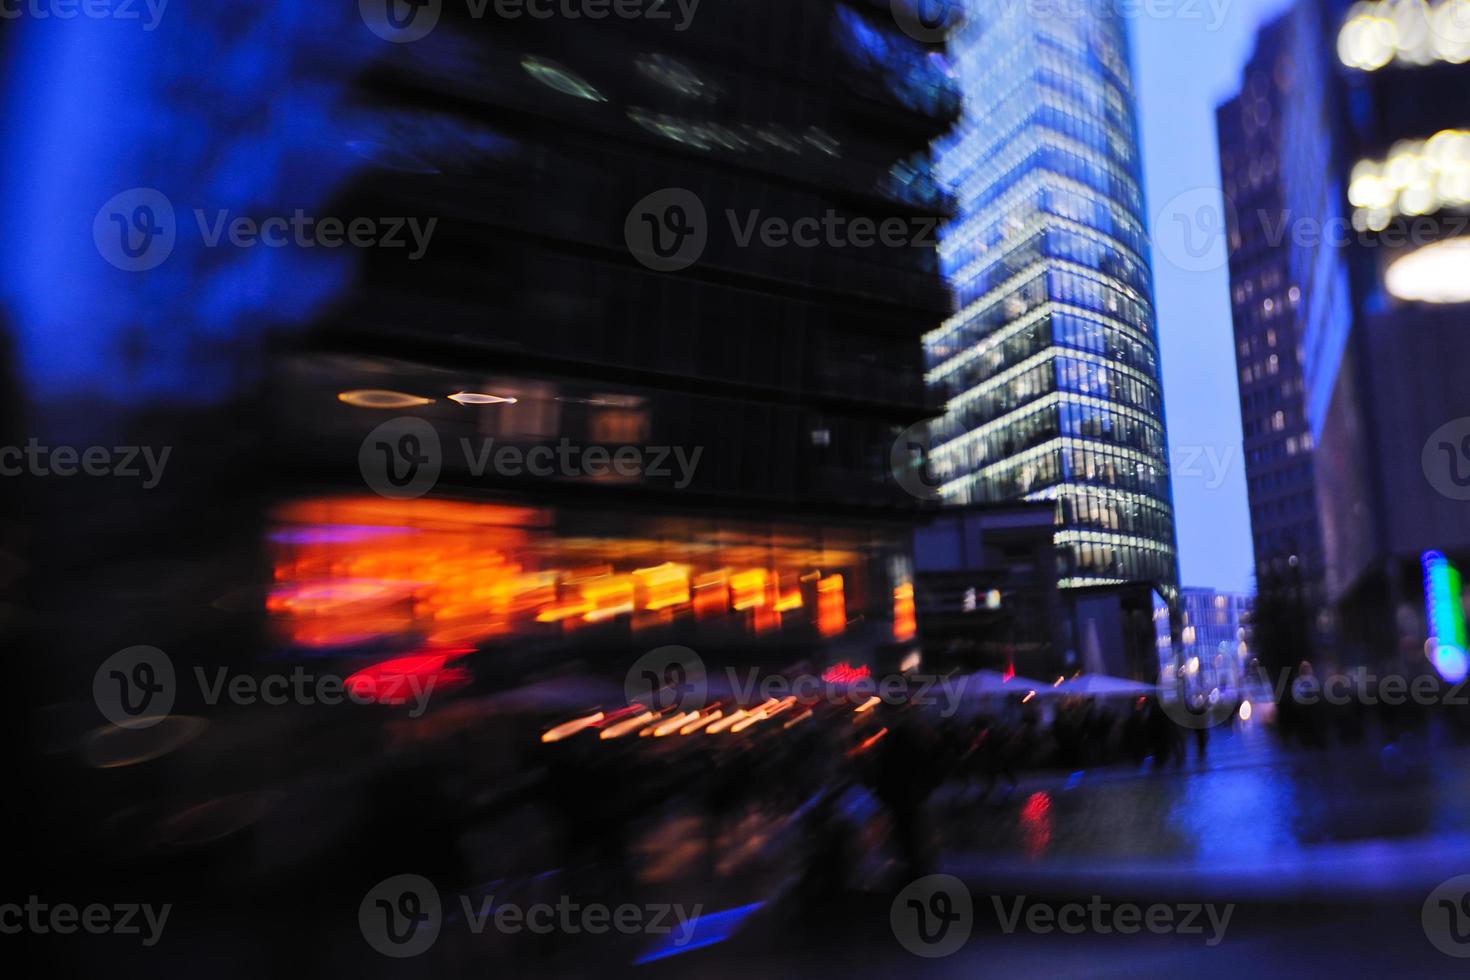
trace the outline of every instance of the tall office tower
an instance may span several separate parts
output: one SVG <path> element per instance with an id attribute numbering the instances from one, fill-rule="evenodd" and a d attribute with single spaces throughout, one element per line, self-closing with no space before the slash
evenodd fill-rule
<path id="1" fill-rule="evenodd" d="M 1314 251 L 1294 244 L 1294 261 L 1303 268 L 1345 268 L 1347 299 L 1339 304 L 1336 291 L 1304 289 L 1304 297 L 1324 311 L 1307 320 L 1305 374 L 1308 416 L 1313 430 L 1328 599 L 1335 604 L 1345 647 L 1357 647 L 1355 659 L 1396 657 L 1422 660 L 1437 633 L 1429 607 L 1457 607 L 1464 597 L 1432 596 L 1431 582 L 1459 579 L 1427 570 L 1470 563 L 1470 525 L 1464 518 L 1470 491 L 1470 389 L 1465 385 L 1463 365 L 1470 361 L 1470 337 L 1463 328 L 1470 297 L 1470 138 L 1470 63 L 1470 20 L 1464 0 L 1349 4 L 1344 0 L 1303 0 L 1298 12 L 1301 73 L 1321 87 L 1303 92 L 1299 114 L 1305 121 L 1329 111 L 1330 139 L 1317 140 L 1329 165 L 1298 166 L 1289 174 L 1291 186 L 1332 194 L 1320 214 L 1340 230 Z M 1463 673 L 1465 656 L 1460 651 L 1435 664 L 1447 677 Z"/>
<path id="2" fill-rule="evenodd" d="M 422 8 L 410 20 L 373 23 L 387 37 L 360 78 L 354 101 L 380 121 L 333 213 L 437 216 L 435 236 L 419 258 L 379 248 L 358 256 L 350 286 L 298 344 L 284 348 L 275 377 L 301 464 L 320 474 L 323 493 L 283 506 L 277 575 L 296 589 L 329 568 L 372 567 L 414 598 L 411 616 L 280 617 L 297 642 L 339 642 L 372 628 L 501 650 L 496 667 L 572 645 L 626 671 L 627 661 L 608 652 L 684 642 L 706 655 L 841 641 L 867 649 L 910 639 L 914 631 L 910 534 L 922 503 L 895 484 L 887 468 L 896 433 L 928 412 L 921 339 L 949 310 L 931 230 L 949 205 L 930 172 L 930 143 L 953 123 L 959 103 L 939 46 L 901 33 L 884 3 L 764 1 L 701 6 L 684 26 L 664 18 L 572 22 Z M 384 497 L 411 497 L 391 484 L 424 475 L 422 499 L 381 499 L 358 476 L 359 445 Z M 348 538 L 309 531 L 322 524 L 416 529 Z M 401 430 L 372 431 L 401 415 Z"/>
<path id="3" fill-rule="evenodd" d="M 1143 585 L 1170 602 L 1177 589 L 1176 546 L 1132 78 L 1125 26 L 1119 19 L 1092 14 L 1038 18 L 1023 4 L 973 0 L 967 21 L 951 39 L 952 59 L 966 103 L 958 130 L 939 144 L 941 179 L 957 191 L 959 215 L 943 236 L 940 259 L 956 293 L 957 312 L 925 338 L 929 382 L 947 398 L 947 412 L 930 428 L 934 477 L 946 503 L 1045 499 L 1057 503 L 1058 583 L 1065 588 Z M 1151 609 L 1144 619 L 1139 663 L 1152 657 Z"/>
<path id="4" fill-rule="evenodd" d="M 1306 412 L 1303 376 L 1304 285 L 1292 275 L 1291 239 L 1283 230 L 1288 210 L 1282 163 L 1287 95 L 1298 79 L 1292 52 L 1293 18 L 1287 14 L 1262 29 L 1242 74 L 1240 93 L 1219 106 L 1216 113 L 1222 188 L 1226 207 L 1230 283 L 1245 464 L 1257 581 L 1260 588 L 1300 581 L 1304 598 L 1313 609 L 1321 604 L 1322 561 L 1313 468 L 1313 436 Z"/>
<path id="5" fill-rule="evenodd" d="M 1288 324 L 1297 337 L 1285 350 L 1242 348 L 1242 407 L 1249 423 L 1253 404 L 1268 412 L 1266 433 L 1247 432 L 1247 465 L 1282 475 L 1282 493 L 1293 494 L 1307 460 L 1293 461 L 1290 449 L 1309 447 L 1321 549 L 1321 596 L 1336 625 L 1338 655 L 1347 662 L 1423 658 L 1435 633 L 1429 582 L 1454 579 L 1442 571 L 1470 561 L 1470 540 L 1462 514 L 1470 485 L 1464 471 L 1470 402 L 1458 367 L 1470 358 L 1463 322 L 1470 275 L 1465 229 L 1470 220 L 1470 145 L 1463 106 L 1470 104 L 1470 31 L 1462 17 L 1463 0 L 1426 4 L 1301 0 L 1264 34 L 1238 100 L 1220 111 L 1225 191 L 1235 193 L 1232 270 L 1238 340 L 1244 311 L 1253 338 L 1274 319 L 1280 347 Z M 1256 538 L 1258 560 L 1302 539 L 1283 526 L 1278 497 L 1276 540 Z M 1276 493 L 1251 475 L 1253 520 L 1260 492 Z M 1451 654 L 1448 673 L 1459 673 L 1464 656 Z M 1300 398 L 1285 390 L 1300 370 Z M 1279 410 L 1283 428 L 1271 431 Z"/>

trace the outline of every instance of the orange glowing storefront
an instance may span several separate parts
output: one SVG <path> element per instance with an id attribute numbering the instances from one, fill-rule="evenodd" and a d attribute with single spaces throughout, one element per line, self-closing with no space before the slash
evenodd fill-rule
<path id="1" fill-rule="evenodd" d="M 679 641 L 710 648 L 750 646 L 753 640 L 783 644 L 815 644 L 860 632 L 897 642 L 913 638 L 913 587 L 893 533 L 858 527 L 785 526 L 745 521 L 576 514 L 552 508 L 434 499 L 399 501 L 367 496 L 335 496 L 297 501 L 276 509 L 271 537 L 273 584 L 267 605 L 278 640 L 296 648 L 325 650 L 403 643 L 440 647 L 511 647 L 536 640 L 538 649 L 603 643 L 637 645 Z"/>

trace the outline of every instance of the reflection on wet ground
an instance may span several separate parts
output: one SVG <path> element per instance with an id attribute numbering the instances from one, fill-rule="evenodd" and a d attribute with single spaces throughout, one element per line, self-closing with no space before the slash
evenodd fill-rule
<path id="1" fill-rule="evenodd" d="M 1407 737 L 1385 748 L 1345 748 L 1329 752 L 1295 751 L 1281 746 L 1263 730 L 1248 730 L 1214 737 L 1203 763 L 1193 755 L 1182 768 L 1118 767 L 1025 778 L 1007 800 L 971 805 L 973 793 L 953 784 L 935 800 L 949 815 L 944 826 L 947 849 L 1029 855 L 1035 858 L 1179 858 L 1235 860 L 1326 844 L 1470 832 L 1470 773 L 1465 750 Z"/>

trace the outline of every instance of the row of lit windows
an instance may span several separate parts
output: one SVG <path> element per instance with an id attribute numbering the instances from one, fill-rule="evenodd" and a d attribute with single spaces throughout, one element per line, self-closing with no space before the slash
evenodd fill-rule
<path id="1" fill-rule="evenodd" d="M 1310 432 L 1305 432 L 1297 436 L 1290 436 L 1267 445 L 1249 450 L 1247 454 L 1247 463 L 1253 465 L 1289 457 L 1311 451 L 1314 444 Z"/>
<path id="2" fill-rule="evenodd" d="M 1064 483 L 1085 482 L 1148 495 L 1162 501 L 1169 500 L 1168 478 L 1162 461 L 1122 447 L 1105 447 L 1068 439 L 1059 445 L 1032 451 L 945 484 L 941 490 L 945 497 L 960 502 L 1009 500 Z"/>
<path id="3" fill-rule="evenodd" d="M 1050 271 L 1047 278 L 1050 296 L 1057 301 L 1103 313 L 1136 327 L 1141 331 L 1149 331 L 1152 323 L 1152 311 L 1136 294 L 1121 288 L 1111 280 L 1103 281 L 1101 274 L 1078 268 L 1058 268 Z"/>
<path id="4" fill-rule="evenodd" d="M 1043 205 L 1045 210 L 1063 217 L 1079 222 L 1122 241 L 1139 254 L 1148 254 L 1149 241 L 1136 212 L 1125 208 L 1117 201 L 1104 197 L 1078 183 L 1057 184 L 1053 182 L 1048 184 Z"/>
<path id="5" fill-rule="evenodd" d="M 983 384 L 1008 369 L 1023 362 L 1051 345 L 1051 338 L 1045 327 L 1045 313 L 1038 317 L 1030 318 L 1016 329 L 1001 331 L 986 342 L 964 347 L 971 356 L 956 370 L 946 371 L 943 375 L 953 395 L 957 396 Z M 946 345 L 929 347 L 927 353 L 931 360 L 930 367 L 936 367 L 952 357 L 955 349 Z"/>
<path id="6" fill-rule="evenodd" d="M 980 384 L 1009 367 L 1017 364 L 1048 346 L 1055 345 L 1099 355 L 1136 370 L 1148 378 L 1157 378 L 1157 359 L 1153 344 L 1134 328 L 1125 327 L 1121 322 L 1070 309 L 1059 304 L 1052 304 L 1029 323 L 1014 320 L 1015 328 L 996 332 L 979 339 L 971 338 L 969 331 L 946 335 L 943 340 L 932 340 L 926 348 L 926 363 L 931 371 L 973 343 L 970 360 L 958 370 L 934 372 L 946 376 L 953 391 L 958 393 Z"/>
<path id="7" fill-rule="evenodd" d="M 942 378 L 952 395 L 949 408 L 952 413 L 963 413 L 982 422 L 999 416 L 1054 390 L 1069 391 L 1132 407 L 1150 416 L 1156 416 L 1160 410 L 1161 400 L 1156 379 L 1119 362 L 1086 352 L 1060 353 L 1054 358 L 1055 368 L 1045 360 L 1032 366 L 1024 360 L 997 373 L 986 362 L 992 358 L 998 363 L 1008 348 L 1002 345 L 975 356 L 952 362 L 959 368 L 929 375 L 930 383 Z M 1016 342 L 1044 348 L 1045 333 L 1011 339 Z"/>
<path id="8" fill-rule="evenodd" d="M 999 291 L 963 310 L 944 325 L 939 332 L 927 339 L 932 349 L 944 351 L 947 356 L 930 371 L 930 380 L 936 380 L 968 368 L 971 361 L 977 359 L 988 345 L 981 343 L 993 334 L 1015 322 L 1029 318 L 1034 322 L 1042 315 L 1046 301 L 1044 268 L 1038 265 L 1028 271 L 1029 279 L 1018 279 L 1009 292 Z"/>
<path id="9" fill-rule="evenodd" d="M 1126 124 L 1130 117 L 1128 103 L 1118 86 L 1099 73 L 1079 73 L 1074 59 L 1059 53 L 1051 47 L 1045 46 L 1038 51 L 1036 59 L 1042 77 L 1047 77 L 1075 79 L 1079 88 L 1078 97 L 1080 103 L 1098 118 L 1109 117 Z"/>
<path id="10" fill-rule="evenodd" d="M 1057 311 L 1051 318 L 1054 339 L 1056 343 L 1074 349 L 1104 355 L 1132 367 L 1150 377 L 1157 377 L 1157 363 L 1156 354 L 1151 343 L 1142 341 L 1132 333 L 1088 317 Z"/>
<path id="11" fill-rule="evenodd" d="M 1152 312 L 1125 287 L 1084 266 L 1055 258 L 1052 263 L 1066 266 L 1044 270 L 1039 260 L 1029 278 L 1016 277 L 1004 287 L 1010 291 L 996 290 L 957 315 L 927 339 L 931 349 L 942 349 L 946 356 L 961 352 L 947 363 L 931 365 L 931 380 L 936 380 L 966 367 L 971 359 L 962 354 L 1002 327 L 1042 309 L 1049 301 L 1068 305 L 1122 324 L 1141 338 L 1151 337 Z"/>
<path id="12" fill-rule="evenodd" d="M 1262 361 L 1253 362 L 1243 367 L 1241 371 L 1241 383 L 1246 384 L 1266 378 L 1276 376 L 1282 368 L 1281 356 L 1273 353 L 1269 355 Z M 1303 350 L 1299 344 L 1293 355 L 1296 364 L 1300 365 L 1303 361 Z"/>
<path id="13" fill-rule="evenodd" d="M 1103 194 L 1083 184 L 1049 172 L 1024 174 L 1021 180 L 982 210 L 967 201 L 965 217 L 945 228 L 941 249 L 947 274 L 969 263 L 971 252 L 982 252 L 991 246 L 1027 232 L 1027 225 L 1040 211 L 1066 219 L 1121 242 L 1139 256 L 1148 255 L 1149 243 L 1137 216 Z"/>
<path id="14" fill-rule="evenodd" d="M 1269 417 L 1249 418 L 1243 420 L 1242 427 L 1244 438 L 1249 439 L 1271 432 L 1282 432 L 1286 430 L 1288 423 L 1288 416 L 1285 410 L 1277 409 Z M 1304 424 L 1299 420 L 1292 418 L 1292 429 L 1299 428 Z M 1292 415 L 1296 415 L 1295 410 Z"/>
<path id="15" fill-rule="evenodd" d="M 974 472 L 994 462 L 1014 455 L 1058 437 L 1060 431 L 1057 404 L 1046 404 L 1028 412 L 1007 417 L 1001 425 L 981 427 L 982 423 L 967 431 L 965 416 L 956 416 L 953 421 L 960 423 L 952 434 L 958 438 L 934 452 L 935 475 L 942 482 L 948 482 L 961 474 Z"/>
<path id="16" fill-rule="evenodd" d="M 1149 497 L 1089 486 L 1070 486 L 1059 489 L 1058 498 L 1061 508 L 1061 522 L 1066 527 L 1088 527 L 1128 534 L 1134 534 L 1163 541 L 1173 541 L 1174 527 L 1171 512 L 1166 504 Z"/>
<path id="17" fill-rule="evenodd" d="M 1298 287 L 1291 287 L 1284 297 L 1280 295 L 1268 296 L 1257 302 L 1237 302 L 1233 309 L 1233 320 L 1237 331 L 1258 329 L 1262 324 L 1273 321 L 1289 313 L 1295 309 L 1300 296 Z"/>
<path id="18" fill-rule="evenodd" d="M 1162 410 L 1157 386 L 1144 382 L 1117 366 L 1110 366 L 1078 358 L 1065 356 L 1057 358 L 1057 383 L 1060 390 L 1072 391 L 1131 406 L 1151 415 L 1158 415 Z"/>
<path id="19" fill-rule="evenodd" d="M 1001 263 L 1013 273 L 1024 266 L 1024 260 L 1012 260 L 1012 255 L 1032 256 L 1038 237 L 1046 243 L 1045 254 L 1070 259 L 1084 265 L 1109 266 L 1118 270 L 1107 274 L 1131 283 L 1144 294 L 1149 290 L 1148 268 L 1139 251 L 1124 241 L 1067 218 L 1028 207 L 1022 212 L 1013 213 L 1010 220 L 993 224 L 979 232 L 965 237 L 949 236 L 941 253 L 943 268 L 957 289 L 974 293 L 973 280 Z"/>
<path id="20" fill-rule="evenodd" d="M 1065 56 L 1080 64 L 1095 60 L 1115 79 L 1121 90 L 1127 93 L 1132 93 L 1131 76 L 1122 39 L 1120 22 L 1091 16 L 1079 17 L 1039 17 L 1035 19 L 1038 39 L 1043 46 L 1052 45 Z M 1084 36 L 1083 27 L 1087 28 Z"/>
<path id="21" fill-rule="evenodd" d="M 1062 435 L 1084 437 L 1130 447 L 1162 459 L 1166 452 L 1162 430 L 1157 422 L 1139 415 L 1106 409 L 1090 403 L 1068 400 L 1059 405 L 1059 418 Z"/>
<path id="22" fill-rule="evenodd" d="M 1085 142 L 1097 153 L 1108 155 L 1125 169 L 1136 167 L 1135 152 L 1131 142 L 1131 121 L 1125 113 L 1111 113 L 1099 105 L 1105 97 L 1097 79 L 1093 77 L 1060 74 L 1043 66 L 1036 72 L 1036 81 L 1041 87 L 1043 103 L 1075 120 L 1066 130 Z"/>
<path id="23" fill-rule="evenodd" d="M 960 195 L 971 207 L 985 208 L 1012 183 L 1035 171 L 1045 169 L 1088 186 L 1136 211 L 1141 208 L 1142 200 L 1136 177 L 1132 171 L 1118 165 L 1085 144 L 1087 132 L 1080 121 L 1052 107 L 1042 106 L 1021 125 L 1014 141 L 1008 143 L 1005 152 L 984 157 L 985 165 L 967 173 L 957 186 Z"/>
<path id="24" fill-rule="evenodd" d="M 1057 390 L 1056 370 L 1050 360 L 1044 360 L 1028 368 L 1011 373 L 999 381 L 990 380 L 983 383 L 976 389 L 966 392 L 951 409 L 959 419 L 972 426 L 981 425 L 1013 411 L 1032 401 Z"/>
<path id="25" fill-rule="evenodd" d="M 996 425 L 989 425 L 967 412 L 953 413 L 931 429 L 940 447 L 934 452 L 935 474 L 941 482 L 949 482 L 961 474 L 976 471 L 1063 435 L 1079 441 L 1086 440 L 1130 448 L 1161 462 L 1166 452 L 1161 426 L 1151 418 L 1090 400 L 1063 397 L 1048 399 L 1027 413 L 1011 413 Z"/>
<path id="26" fill-rule="evenodd" d="M 1145 268 L 1135 257 L 1094 235 L 1079 234 L 1063 228 L 1051 228 L 1039 232 L 1023 242 L 998 254 L 996 261 L 979 266 L 980 271 L 974 275 L 953 280 L 957 302 L 961 308 L 969 305 L 1036 263 L 1049 259 L 1064 260 L 1099 272 L 1110 280 L 1131 288 L 1135 297 L 1147 295 L 1149 283 Z"/>
<path id="27" fill-rule="evenodd" d="M 1155 542 L 1135 537 L 1085 532 L 1062 532 L 1057 535 L 1058 543 L 1063 545 L 1063 561 L 1070 557 L 1070 575 L 1064 577 L 1063 584 L 1085 584 L 1086 579 L 1096 577 L 1108 580 L 1143 581 L 1173 581 L 1175 577 L 1175 556 L 1172 543 Z M 1070 578 L 1084 581 L 1066 581 Z"/>

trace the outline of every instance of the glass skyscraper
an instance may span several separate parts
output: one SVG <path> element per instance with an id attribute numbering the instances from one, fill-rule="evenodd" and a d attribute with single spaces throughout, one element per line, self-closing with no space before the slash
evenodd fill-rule
<path id="1" fill-rule="evenodd" d="M 1147 583 L 1170 599 L 1177 589 L 1176 551 L 1134 97 L 1124 22 L 1080 8 L 1076 15 L 1032 16 L 1026 4 L 969 0 L 967 22 L 951 36 L 951 58 L 965 101 L 962 123 L 938 146 L 940 178 L 955 189 L 959 211 L 942 238 L 941 261 L 955 291 L 957 312 L 926 337 L 927 379 L 948 400 L 945 415 L 931 424 L 931 465 L 945 502 L 963 504 L 1024 499 L 1057 502 L 1058 583 L 1064 587 Z"/>

